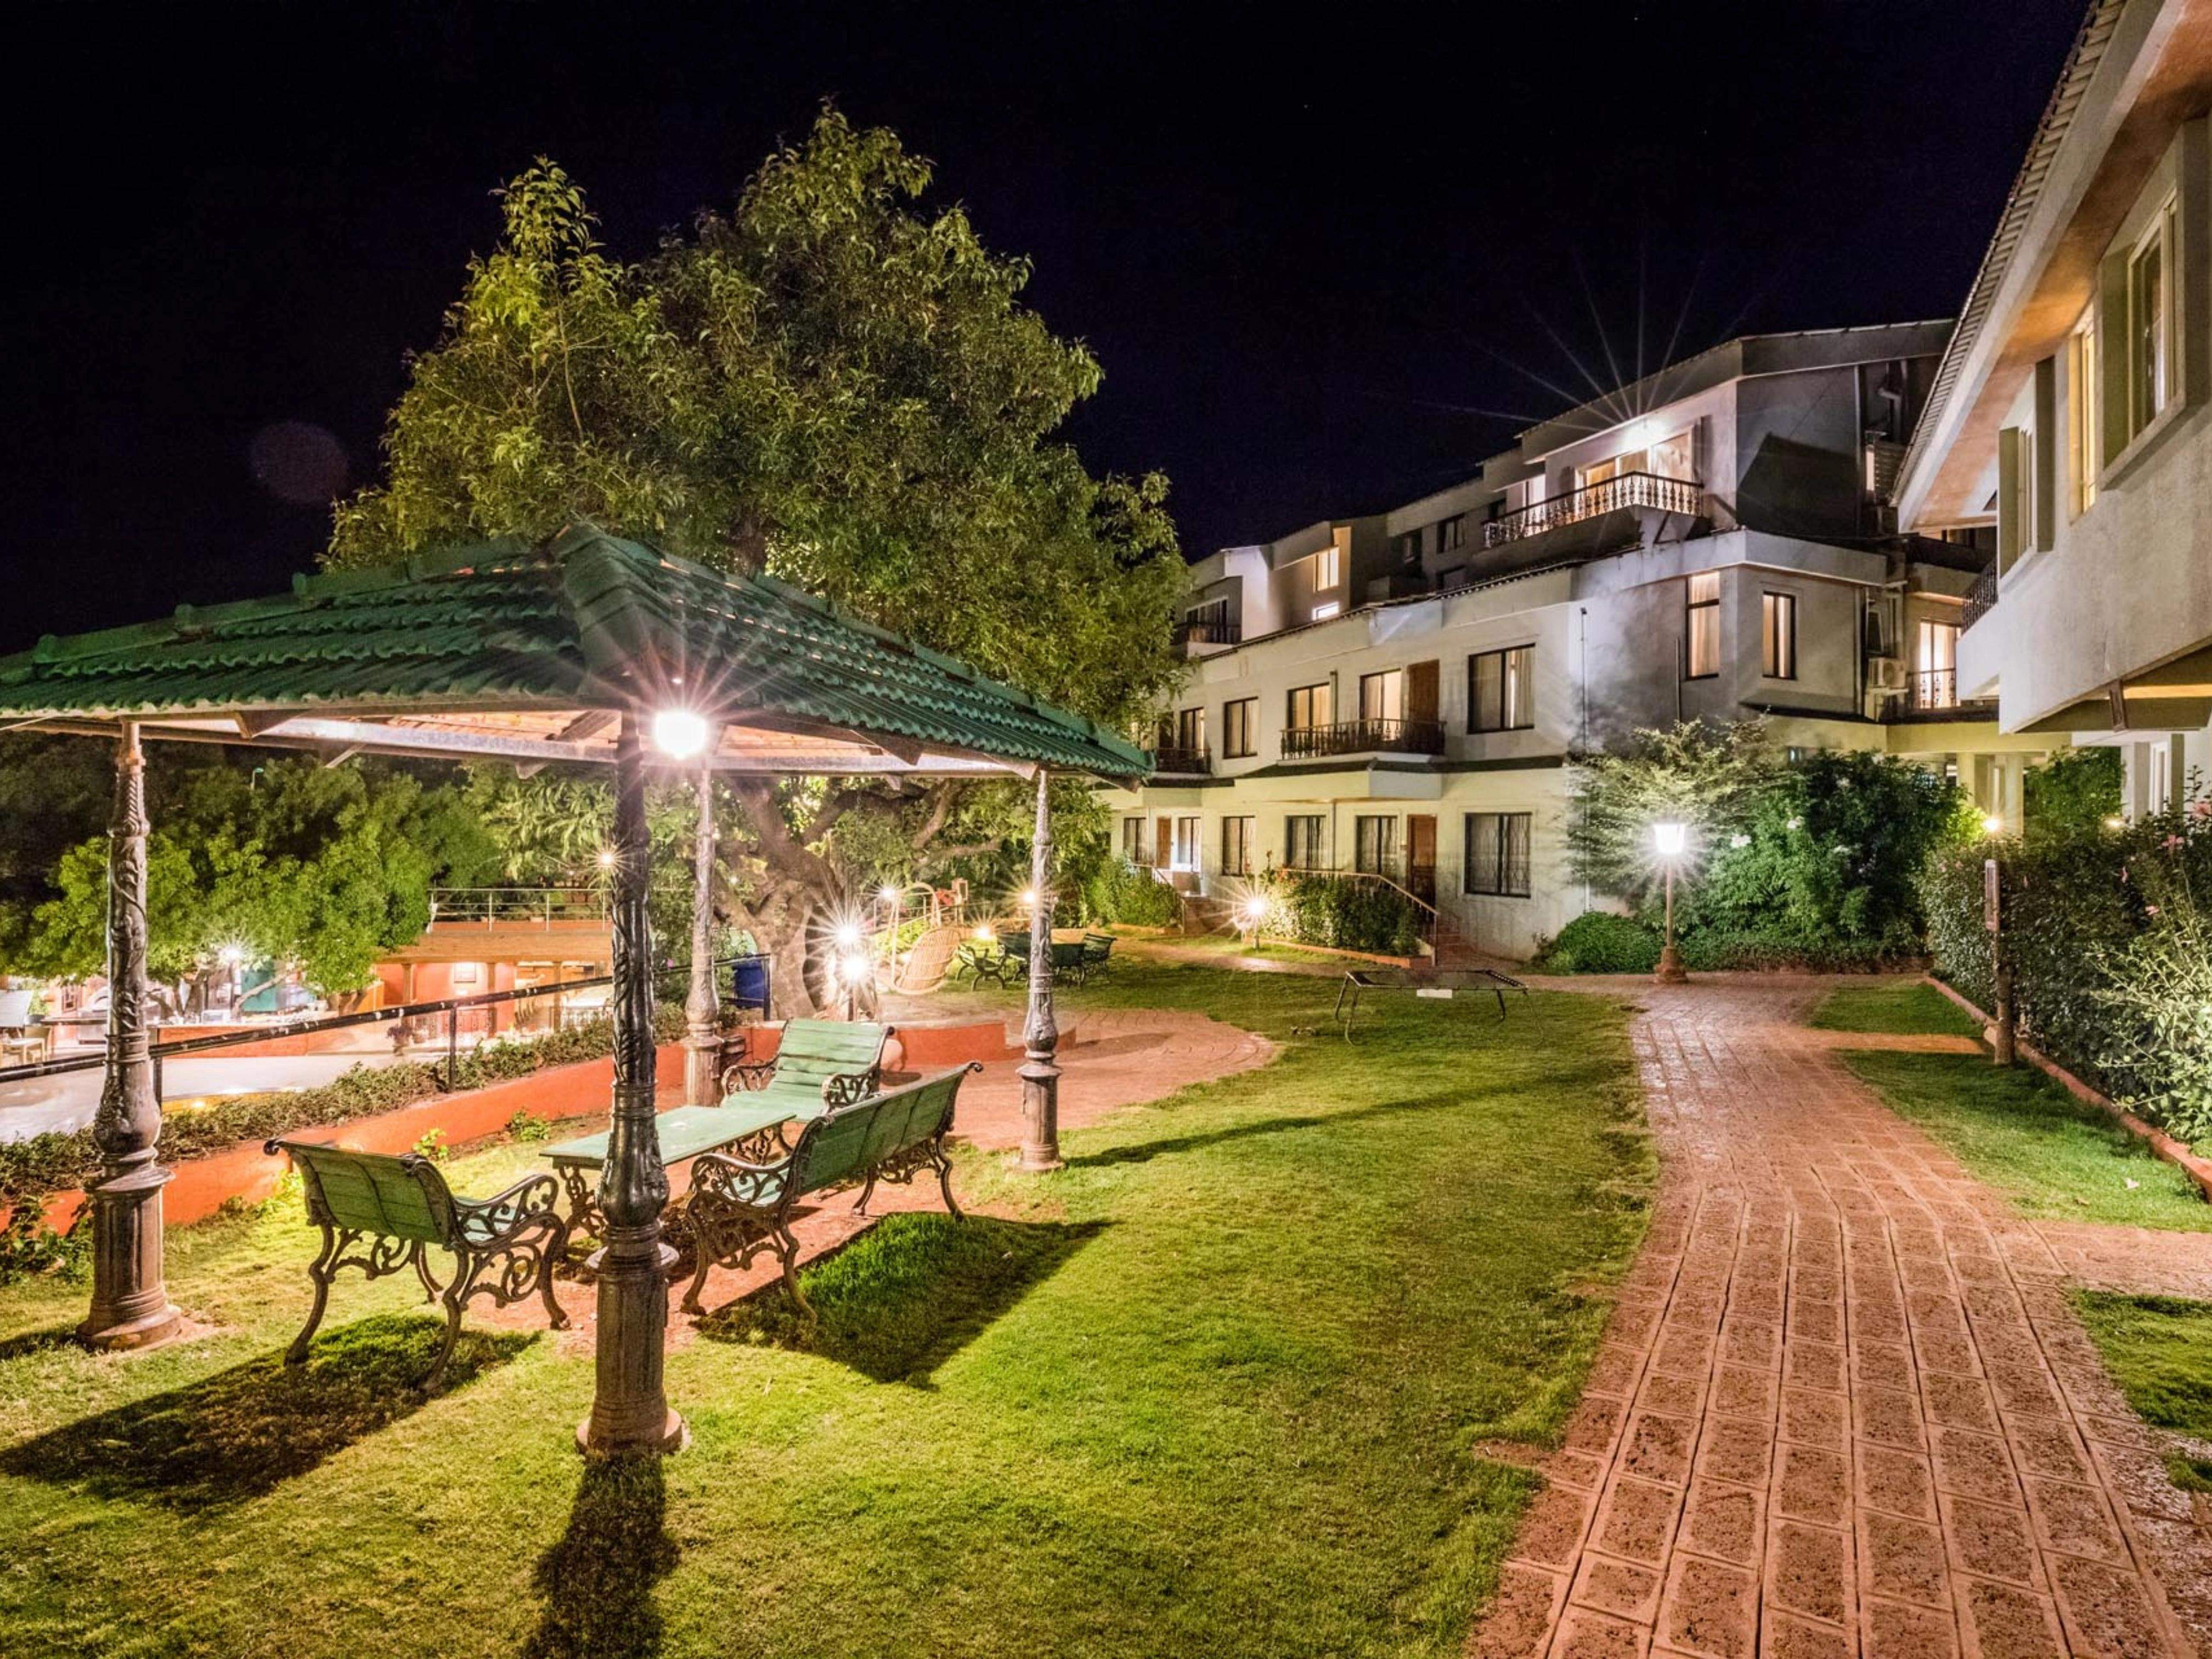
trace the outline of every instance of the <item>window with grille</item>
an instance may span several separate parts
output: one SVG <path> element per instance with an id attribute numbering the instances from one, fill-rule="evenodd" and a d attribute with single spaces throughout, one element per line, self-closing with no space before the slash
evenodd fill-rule
<path id="1" fill-rule="evenodd" d="M 1469 896 L 1528 896 L 1530 893 L 1530 845 L 1533 815 L 1526 812 L 1493 813 L 1467 814 L 1463 891 Z"/>
<path id="2" fill-rule="evenodd" d="M 1533 645 L 1475 654 L 1469 658 L 1469 732 L 1482 732 L 1528 729 L 1534 726 Z"/>

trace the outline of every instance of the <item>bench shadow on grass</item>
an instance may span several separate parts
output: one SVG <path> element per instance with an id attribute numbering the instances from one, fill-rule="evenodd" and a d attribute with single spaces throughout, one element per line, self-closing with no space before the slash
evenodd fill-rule
<path id="1" fill-rule="evenodd" d="M 802 1285 L 817 1316 L 806 1319 L 777 1282 L 704 1316 L 697 1328 L 709 1340 L 775 1346 L 836 1360 L 877 1381 L 927 1385 L 931 1373 L 1054 1273 L 1109 1224 L 1018 1222 L 995 1217 L 902 1212 L 885 1217 L 842 1249 L 802 1269 Z"/>
<path id="2" fill-rule="evenodd" d="M 409 1414 L 424 1402 L 416 1383 L 432 1363 L 443 1322 L 414 1315 L 382 1315 L 325 1330 L 315 1341 L 305 1366 L 286 1366 L 280 1353 L 267 1354 L 182 1387 L 77 1420 L 0 1452 L 0 1474 L 78 1487 L 100 1498 L 147 1499 L 188 1512 L 218 1509 L 258 1497 Z M 538 1339 L 532 1333 L 486 1333 L 463 1329 L 441 1392 L 449 1391 L 513 1358 Z"/>
<path id="3" fill-rule="evenodd" d="M 680 1547 L 665 1525 L 665 1465 L 659 1456 L 591 1459 L 585 1463 L 565 1534 L 538 1559 L 532 1582 L 545 1602 L 538 1623 L 521 1650 L 523 1659 L 648 1659 L 660 1650 L 663 1623 L 653 1599 L 654 1584 L 677 1565 Z"/>

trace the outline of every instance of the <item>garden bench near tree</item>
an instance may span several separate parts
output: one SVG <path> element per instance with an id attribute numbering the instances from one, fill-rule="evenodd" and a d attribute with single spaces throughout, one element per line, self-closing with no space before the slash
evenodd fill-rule
<path id="1" fill-rule="evenodd" d="M 784 1283 L 801 1310 L 812 1312 L 796 1280 L 798 1243 L 790 1226 L 795 1207 L 805 1197 L 860 1184 L 863 1188 L 855 1212 L 862 1214 L 878 1182 L 908 1182 L 924 1169 L 935 1170 L 946 1208 L 955 1218 L 963 1218 L 950 1187 L 951 1163 L 945 1149 L 962 1082 L 981 1065 L 972 1061 L 927 1079 L 833 1109 L 807 1122 L 788 1154 L 774 1161 L 750 1161 L 719 1153 L 702 1156 L 694 1164 L 687 1214 L 697 1261 L 682 1306 L 694 1315 L 704 1311 L 699 1297 L 710 1268 L 719 1265 L 741 1270 L 764 1249 L 779 1257 Z"/>
<path id="2" fill-rule="evenodd" d="M 287 1152 L 303 1182 L 308 1219 L 323 1229 L 323 1245 L 309 1270 L 315 1294 L 308 1320 L 285 1354 L 288 1365 L 302 1364 L 325 1311 L 331 1284 L 342 1269 L 358 1267 L 370 1280 L 411 1267 L 425 1287 L 427 1299 L 443 1299 L 447 1325 L 434 1361 L 419 1386 L 433 1390 L 441 1379 L 456 1341 L 464 1305 L 478 1296 L 489 1296 L 501 1308 L 538 1293 L 554 1329 L 566 1328 L 569 1322 L 553 1295 L 551 1267 L 564 1252 L 568 1229 L 557 1211 L 558 1185 L 550 1175 L 530 1176 L 489 1200 L 471 1200 L 453 1194 L 435 1163 L 417 1154 L 380 1154 L 346 1150 L 317 1141 L 280 1138 L 265 1142 L 266 1153 Z M 452 1253 L 456 1267 L 442 1291 L 424 1254 L 434 1244 Z"/>
<path id="3" fill-rule="evenodd" d="M 766 1060 L 737 1063 L 725 1068 L 721 1077 L 725 1109 L 741 1103 L 750 1109 L 787 1105 L 784 1118 L 806 1118 L 874 1093 L 879 1085 L 884 1048 L 896 1028 L 875 1022 L 793 1018 L 783 1026 L 776 1054 Z"/>

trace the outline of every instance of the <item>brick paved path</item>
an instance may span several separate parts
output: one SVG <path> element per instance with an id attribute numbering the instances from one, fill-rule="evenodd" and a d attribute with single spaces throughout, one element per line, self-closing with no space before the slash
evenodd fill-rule
<path id="1" fill-rule="evenodd" d="M 2212 1619 L 2191 1506 L 2167 1481 L 2154 1441 L 2111 1386 L 2060 1287 L 2083 1269 L 2122 1285 L 2154 1259 L 2177 1287 L 2212 1285 L 2212 1257 L 2203 1237 L 2024 1220 L 1922 1133 L 1893 1115 L 1834 1059 L 1835 1037 L 1796 1024 L 1824 986 L 1778 978 L 1637 989 L 1636 1048 L 1666 1171 L 1648 1243 L 1623 1291 L 1565 1449 L 1544 1460 L 1550 1483 L 1526 1518 L 1498 1599 L 1471 1644 L 1483 1656 L 1694 1655 L 2008 1659 L 2031 1655 L 2187 1656 Z"/>

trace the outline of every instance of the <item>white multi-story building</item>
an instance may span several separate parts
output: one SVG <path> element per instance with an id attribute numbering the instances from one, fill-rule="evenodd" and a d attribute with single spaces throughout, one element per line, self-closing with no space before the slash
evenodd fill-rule
<path id="1" fill-rule="evenodd" d="M 1978 526 L 1993 539 L 1995 559 L 1968 609 L 1958 652 L 1961 690 L 1996 700 L 2005 732 L 2122 748 L 2130 811 L 2177 805 L 2191 778 L 2212 768 L 2212 4 L 2204 0 L 2099 0 L 2090 12 L 2038 131 L 1942 365 L 1899 480 L 1901 521 L 1935 532 Z"/>
<path id="2" fill-rule="evenodd" d="M 1935 322 L 1742 338 L 1686 360 L 1536 427 L 1462 484 L 1382 514 L 1327 520 L 1266 544 L 1224 549 L 1196 563 L 1184 623 L 1194 672 L 1160 724 L 1154 776 L 1139 790 L 1109 793 L 1124 853 L 1196 893 L 1222 897 L 1267 867 L 1364 871 L 1398 883 L 1440 911 L 1445 931 L 1486 951 L 1521 957 L 1595 901 L 1571 876 L 1563 846 L 1569 757 L 1683 718 L 1767 715 L 1784 744 L 1877 749 L 1953 769 L 1991 810 L 2017 814 L 2022 767 L 2046 739 L 2000 736 L 1989 708 L 1960 701 L 1954 653 L 1964 598 L 1987 556 L 1972 530 L 1954 541 L 1900 538 L 1892 530 L 1886 496 L 1950 328 Z"/>

